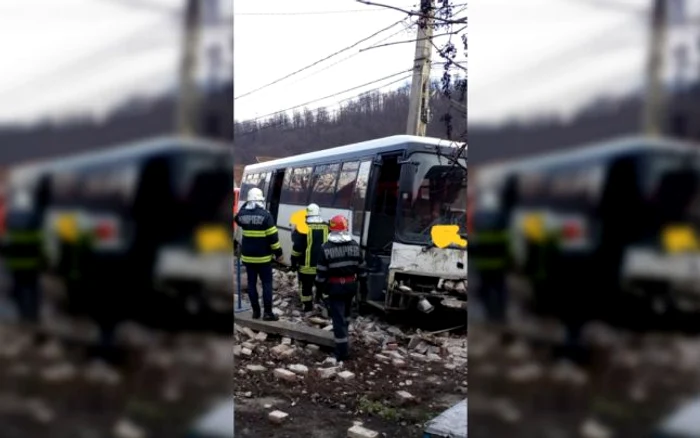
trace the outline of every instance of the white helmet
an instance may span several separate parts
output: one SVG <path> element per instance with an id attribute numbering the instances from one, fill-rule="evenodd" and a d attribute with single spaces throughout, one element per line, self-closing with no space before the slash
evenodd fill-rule
<path id="1" fill-rule="evenodd" d="M 250 202 L 263 202 L 264 200 L 263 191 L 258 188 L 253 188 L 248 191 L 247 197 L 247 201 Z"/>
<path id="2" fill-rule="evenodd" d="M 321 215 L 321 211 L 319 206 L 314 203 L 312 203 L 308 205 L 306 209 L 306 213 L 307 217 L 317 217 Z"/>

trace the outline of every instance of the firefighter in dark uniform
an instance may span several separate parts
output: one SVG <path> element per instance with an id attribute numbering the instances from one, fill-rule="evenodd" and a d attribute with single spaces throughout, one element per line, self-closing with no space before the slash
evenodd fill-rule
<path id="1" fill-rule="evenodd" d="M 278 231 L 273 217 L 264 207 L 264 199 L 262 191 L 257 188 L 252 188 L 248 193 L 246 203 L 235 217 L 235 222 L 242 230 L 242 240 L 240 248 L 241 261 L 246 268 L 248 287 L 248 292 L 253 312 L 253 318 L 259 319 L 261 314 L 257 288 L 257 279 L 260 278 L 263 290 L 263 320 L 276 322 L 279 318 L 272 312 L 273 290 L 273 274 L 272 265 L 273 257 L 281 263 L 283 254 L 278 237 Z"/>
<path id="2" fill-rule="evenodd" d="M 321 217 L 320 207 L 316 204 L 311 203 L 306 210 L 306 223 L 309 231 L 305 234 L 295 229 L 292 234 L 293 247 L 291 257 L 292 269 L 298 271 L 300 298 L 304 312 L 309 312 L 313 310 L 313 300 L 320 302 L 317 290 L 317 297 L 313 296 L 314 283 L 317 271 L 317 264 L 322 245 L 328 240 L 329 230 L 329 226 Z"/>
<path id="3" fill-rule="evenodd" d="M 19 191 L 14 194 L 7 218 L 7 231 L 3 244 L 3 253 L 7 269 L 12 278 L 12 294 L 18 308 L 22 323 L 35 324 L 39 323 L 41 303 L 41 294 L 39 284 L 39 279 L 43 264 L 43 256 L 41 222 L 41 218 L 35 208 L 33 208 L 30 193 Z"/>
<path id="4" fill-rule="evenodd" d="M 332 218 L 329 223 L 330 234 L 327 242 L 323 245 L 317 266 L 316 285 L 325 301 L 332 320 L 335 343 L 335 355 L 338 360 L 345 360 L 349 358 L 348 323 L 353 299 L 358 291 L 358 282 L 361 295 L 366 295 L 367 281 L 366 272 L 359 245 L 353 240 L 348 231 L 348 219 L 341 215 L 337 215 Z"/>
<path id="5" fill-rule="evenodd" d="M 498 201 L 494 200 L 490 203 L 484 199 L 485 209 L 481 209 L 475 213 L 474 218 L 475 231 L 470 242 L 470 260 L 472 260 L 479 275 L 479 288 L 478 295 L 484 304 L 488 318 L 493 323 L 506 324 L 507 304 L 508 297 L 506 279 L 510 264 L 510 236 L 502 213 L 492 204 Z"/>

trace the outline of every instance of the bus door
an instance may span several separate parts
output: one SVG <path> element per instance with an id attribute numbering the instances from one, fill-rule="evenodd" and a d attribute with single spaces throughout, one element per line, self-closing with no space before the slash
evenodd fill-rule
<path id="1" fill-rule="evenodd" d="M 390 255 L 396 229 L 396 219 L 398 200 L 398 186 L 401 168 L 399 163 L 402 153 L 381 154 L 375 162 L 370 179 L 370 191 L 371 195 L 369 203 L 370 207 L 370 224 L 368 228 L 368 250 L 374 254 L 380 255 Z"/>
<path id="2" fill-rule="evenodd" d="M 268 210 L 272 215 L 276 223 L 277 223 L 279 208 L 281 193 L 284 179 L 285 169 L 279 169 L 274 171 L 268 188 L 267 205 Z"/>

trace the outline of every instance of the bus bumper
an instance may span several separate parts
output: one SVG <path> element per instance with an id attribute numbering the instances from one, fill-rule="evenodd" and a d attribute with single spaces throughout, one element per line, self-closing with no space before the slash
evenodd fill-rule
<path id="1" fill-rule="evenodd" d="M 696 311 L 700 310 L 700 254 L 687 253 L 683 254 L 665 254 L 652 249 L 640 248 L 633 248 L 627 251 L 623 260 L 622 273 L 623 281 L 627 284 L 651 284 L 662 287 L 664 291 L 668 293 L 677 306 L 682 310 Z"/>
<path id="2" fill-rule="evenodd" d="M 201 254 L 185 248 L 170 247 L 162 249 L 158 255 L 155 268 L 155 281 L 160 284 L 170 284 L 183 283 L 196 284 L 200 290 L 208 295 L 222 298 L 231 303 L 234 269 L 234 258 L 232 253 L 221 253 Z"/>

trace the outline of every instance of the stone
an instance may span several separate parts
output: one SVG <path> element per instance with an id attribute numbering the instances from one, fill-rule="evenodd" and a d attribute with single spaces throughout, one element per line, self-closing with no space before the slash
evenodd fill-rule
<path id="1" fill-rule="evenodd" d="M 251 356 L 252 354 L 252 350 L 244 347 L 241 351 L 241 354 L 245 356 Z"/>
<path id="2" fill-rule="evenodd" d="M 338 368 L 336 367 L 332 367 L 334 368 L 318 368 L 317 371 L 318 374 L 321 379 L 329 379 L 336 375 L 337 373 Z"/>
<path id="3" fill-rule="evenodd" d="M 393 359 L 391 364 L 397 367 L 403 367 L 407 364 L 406 363 L 404 360 L 400 359 Z"/>
<path id="4" fill-rule="evenodd" d="M 295 374 L 304 375 L 308 374 L 308 367 L 302 364 L 293 364 L 288 367 L 291 371 L 295 373 Z"/>
<path id="5" fill-rule="evenodd" d="M 297 375 L 291 371 L 282 368 L 278 368 L 274 370 L 274 375 L 279 379 L 285 380 L 291 382 L 292 382 L 297 380 Z"/>
<path id="6" fill-rule="evenodd" d="M 349 428 L 347 436 L 349 438 L 376 438 L 380 435 L 378 432 L 368 429 L 360 425 L 356 424 Z"/>
<path id="7" fill-rule="evenodd" d="M 398 397 L 400 402 L 404 403 L 407 402 L 412 401 L 414 400 L 414 396 L 408 392 L 406 391 L 400 390 L 402 391 L 397 391 L 396 394 Z"/>
<path id="8" fill-rule="evenodd" d="M 338 372 L 338 377 L 343 380 L 346 381 L 347 381 L 351 380 L 355 378 L 355 374 L 349 371 L 346 370 L 339 373 Z"/>
<path id="9" fill-rule="evenodd" d="M 283 422 L 290 415 L 286 413 L 278 410 L 275 411 L 271 412 L 268 416 L 269 420 L 274 423 L 279 424 Z"/>
<path id="10" fill-rule="evenodd" d="M 247 365 L 246 368 L 248 371 L 255 372 L 263 372 L 267 370 L 267 368 L 261 365 L 260 365 L 250 364 L 252 365 Z"/>

